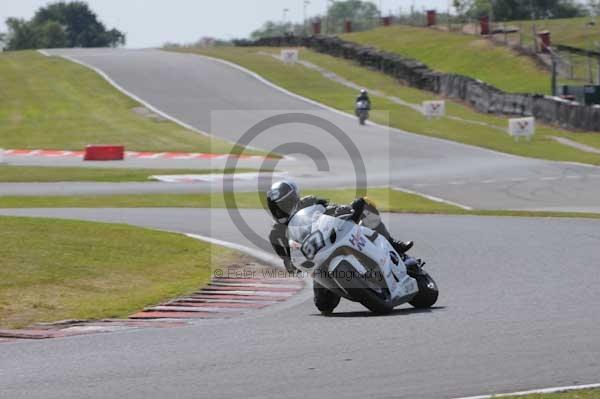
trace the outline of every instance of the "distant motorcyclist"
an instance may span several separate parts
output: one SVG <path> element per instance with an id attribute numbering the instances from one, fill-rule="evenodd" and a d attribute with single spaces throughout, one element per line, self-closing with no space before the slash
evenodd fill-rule
<path id="1" fill-rule="evenodd" d="M 367 92 L 365 89 L 362 89 L 359 96 L 357 97 L 356 102 L 355 113 L 359 120 L 360 125 L 365 125 L 366 121 L 369 117 L 369 112 L 371 108 L 371 102 Z"/>
<path id="2" fill-rule="evenodd" d="M 413 247 L 413 241 L 404 242 L 393 239 L 382 221 L 379 213 L 373 203 L 366 198 L 358 198 L 349 205 L 340 205 L 330 204 L 328 200 L 311 196 L 300 197 L 298 186 L 292 181 L 280 181 L 273 184 L 267 195 L 267 203 L 274 222 L 269 238 L 275 252 L 283 260 L 286 270 L 291 273 L 297 271 L 290 259 L 290 251 L 287 233 L 287 226 L 292 216 L 298 211 L 304 208 L 315 205 L 323 205 L 326 209 L 325 213 L 332 216 L 342 216 L 360 212 L 363 225 L 374 230 L 386 238 L 398 253 L 403 254 Z"/>
<path id="3" fill-rule="evenodd" d="M 359 96 L 356 99 L 355 103 L 364 102 L 366 102 L 367 106 L 367 110 L 371 110 L 371 106 L 372 104 L 370 98 L 366 89 L 361 89 Z"/>

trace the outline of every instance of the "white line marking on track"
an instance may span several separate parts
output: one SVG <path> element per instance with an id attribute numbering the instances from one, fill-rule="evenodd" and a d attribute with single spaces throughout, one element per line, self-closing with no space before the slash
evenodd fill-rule
<path id="1" fill-rule="evenodd" d="M 186 233 L 185 235 L 191 238 L 211 243 L 222 246 L 228 248 L 240 251 L 258 259 L 270 265 L 276 266 L 282 268 L 281 261 L 277 256 L 270 254 L 261 250 L 252 248 L 242 245 L 226 241 L 221 240 L 206 236 Z"/>
<path id="2" fill-rule="evenodd" d="M 395 186 L 397 187 L 393 187 L 394 190 L 402 191 L 410 194 L 422 196 L 423 197 L 436 202 L 444 203 L 450 205 L 456 206 L 462 209 L 467 210 L 473 210 L 473 208 L 468 206 L 451 201 L 419 192 L 401 187 Z"/>
<path id="3" fill-rule="evenodd" d="M 576 175 L 568 175 L 564 177 L 567 179 L 582 179 L 583 177 L 584 176 Z"/>
<path id="4" fill-rule="evenodd" d="M 548 388 L 525 391 L 510 393 L 497 394 L 466 397 L 456 398 L 457 399 L 489 399 L 498 397 L 515 396 L 521 396 L 535 394 L 542 394 L 562 392 L 585 389 L 600 388 L 600 383 L 595 383 L 597 384 L 578 385 L 559 387 Z"/>
<path id="5" fill-rule="evenodd" d="M 219 137 L 210 134 L 200 130 L 187 123 L 168 114 L 162 111 L 146 101 L 122 87 L 111 78 L 103 71 L 89 64 L 66 55 L 61 55 L 61 57 L 90 69 L 97 73 L 118 90 L 124 94 L 130 97 L 152 111 L 166 119 L 171 121 L 185 128 L 205 136 L 218 138 L 233 144 L 237 144 L 235 142 Z M 46 56 L 52 56 L 44 50 L 39 50 L 37 51 Z M 245 148 L 255 150 L 261 150 L 261 149 L 247 145 Z"/>
<path id="6" fill-rule="evenodd" d="M 92 70 L 98 74 L 119 91 L 133 99 L 160 116 L 173 122 L 185 128 L 205 136 L 209 136 L 211 135 L 198 129 L 160 110 L 154 106 L 126 89 L 118 84 L 103 71 L 89 64 L 67 55 L 61 55 L 61 57 Z"/>
<path id="7" fill-rule="evenodd" d="M 546 181 L 553 181 L 558 180 L 561 178 L 559 177 L 544 177 L 539 180 Z"/>

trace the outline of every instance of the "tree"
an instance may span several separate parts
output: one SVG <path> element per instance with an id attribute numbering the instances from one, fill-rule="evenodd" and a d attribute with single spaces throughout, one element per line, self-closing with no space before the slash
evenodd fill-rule
<path id="1" fill-rule="evenodd" d="M 256 30 L 251 33 L 250 37 L 255 40 L 261 38 L 269 37 L 282 36 L 286 34 L 296 34 L 294 35 L 302 34 L 304 29 L 303 25 L 299 24 L 293 24 L 290 22 L 281 23 L 283 22 L 268 21 L 264 23 L 262 27 Z"/>
<path id="2" fill-rule="evenodd" d="M 379 25 L 379 19 L 380 13 L 378 8 L 372 3 L 368 1 L 354 0 L 347 0 L 343 1 L 334 1 L 329 9 L 325 20 L 327 33 L 338 33 L 344 31 L 344 22 L 347 20 L 352 22 L 353 29 L 358 31 L 373 28 Z M 282 22 L 266 21 L 262 27 L 252 32 L 250 36 L 255 40 L 259 38 L 281 36 L 287 34 L 302 35 L 305 31 L 305 25 L 301 23 L 299 24 L 294 24 L 290 22 Z"/>
<path id="3" fill-rule="evenodd" d="M 328 30 L 335 32 L 342 32 L 344 28 L 344 22 L 347 20 L 351 21 L 354 30 L 364 30 L 375 27 L 379 24 L 379 18 L 380 12 L 376 5 L 370 2 L 358 0 L 334 1 L 327 13 L 328 25 Z"/>
<path id="4" fill-rule="evenodd" d="M 7 47 L 11 50 L 62 47 L 114 47 L 125 44 L 125 35 L 116 29 L 107 30 L 104 24 L 98 20 L 97 16 L 86 3 L 79 1 L 54 3 L 38 9 L 31 21 L 27 21 L 20 19 L 10 18 L 6 21 L 9 28 L 9 39 Z"/>
<path id="5" fill-rule="evenodd" d="M 39 47 L 48 48 L 63 48 L 68 46 L 68 38 L 64 27 L 59 23 L 55 21 L 48 21 L 43 24 L 36 27 Z"/>
<path id="6" fill-rule="evenodd" d="M 38 36 L 36 31 L 32 25 L 24 19 L 12 18 L 7 18 L 6 23 L 9 30 L 7 48 L 8 50 L 31 49 L 38 47 Z"/>
<path id="7" fill-rule="evenodd" d="M 469 10 L 473 5 L 473 0 L 453 0 L 452 5 L 456 11 L 459 16 L 464 16 Z"/>
<path id="8" fill-rule="evenodd" d="M 572 0 L 533 0 L 529 1 L 517 0 L 474 0 L 467 13 L 473 17 L 478 17 L 492 14 L 495 20 L 522 20 L 527 19 L 568 18 L 586 15 L 586 11 L 584 6 Z"/>

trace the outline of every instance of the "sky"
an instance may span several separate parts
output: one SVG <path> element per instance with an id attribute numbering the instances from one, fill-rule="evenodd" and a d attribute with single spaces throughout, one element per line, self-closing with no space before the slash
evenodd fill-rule
<path id="1" fill-rule="evenodd" d="M 267 20 L 282 20 L 285 8 L 289 9 L 285 20 L 299 22 L 303 20 L 304 0 L 86 0 L 90 6 L 109 29 L 114 27 L 126 33 L 127 37 L 127 48 L 140 48 L 161 46 L 164 42 L 191 43 L 205 36 L 229 39 L 246 37 L 254 30 L 261 26 Z M 5 21 L 7 17 L 31 18 L 37 9 L 54 1 L 46 0 L 0 0 L 0 31 L 6 31 Z M 431 9 L 446 10 L 450 0 L 371 0 L 386 13 L 391 10 L 397 13 L 399 8 L 408 11 L 413 3 L 417 9 Z M 326 9 L 328 0 L 311 0 L 306 9 L 308 16 L 322 14 Z"/>

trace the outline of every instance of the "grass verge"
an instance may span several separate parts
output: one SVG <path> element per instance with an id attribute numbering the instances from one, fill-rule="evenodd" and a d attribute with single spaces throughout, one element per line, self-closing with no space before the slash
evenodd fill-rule
<path id="1" fill-rule="evenodd" d="M 486 39 L 476 36 L 445 32 L 426 28 L 406 26 L 395 26 L 342 35 L 342 39 L 374 47 L 416 59 L 426 64 L 432 69 L 443 72 L 460 74 L 476 78 L 489 83 L 507 92 L 524 93 L 537 93 L 550 94 L 550 73 L 538 67 L 530 57 L 518 54 L 505 47 L 497 45 Z"/>
<path id="2" fill-rule="evenodd" d="M 178 151 L 228 153 L 233 145 L 227 142 L 187 130 L 172 122 L 148 117 L 133 111 L 141 105 L 118 91 L 92 70 L 58 57 L 45 57 L 34 51 L 0 53 L 0 148 L 80 150 L 89 144 L 111 143 L 125 145 L 128 149 L 143 151 Z"/>
<path id="3" fill-rule="evenodd" d="M 231 169 L 133 169 L 109 168 L 67 167 L 40 167 L 18 166 L 0 166 L 0 183 L 11 183 L 18 182 L 23 183 L 38 182 L 137 182 L 148 181 L 148 177 L 154 175 L 201 174 L 221 173 L 230 174 L 235 171 Z M 236 169 L 237 173 L 250 172 L 257 171 L 252 169 Z"/>
<path id="4" fill-rule="evenodd" d="M 233 199 L 237 208 L 248 209 L 266 208 L 263 203 L 265 195 L 254 192 L 230 194 L 217 193 L 203 194 L 174 194 L 128 195 L 104 196 L 55 196 L 41 197 L 19 196 L 0 196 L 0 208 L 153 208 L 227 208 L 229 202 Z M 467 210 L 448 204 L 433 201 L 417 195 L 386 188 L 368 189 L 368 195 L 376 204 L 381 211 L 397 213 L 496 216 L 589 218 L 600 219 L 600 213 L 519 211 L 503 210 Z M 355 190 L 349 189 L 333 190 L 307 189 L 303 191 L 320 197 L 326 198 L 335 203 L 343 204 L 350 203 L 356 196 Z"/>
<path id="5" fill-rule="evenodd" d="M 520 28 L 523 35 L 523 40 L 526 44 L 533 43 L 533 33 L 532 26 L 535 24 L 537 32 L 547 30 L 551 32 L 552 42 L 558 44 L 562 44 L 574 47 L 585 48 L 597 51 L 597 47 L 596 42 L 600 41 L 600 25 L 596 22 L 592 25 L 588 24 L 596 18 L 584 17 L 579 18 L 553 19 L 529 21 L 510 21 L 505 24 L 508 26 L 516 26 Z"/>
<path id="6" fill-rule="evenodd" d="M 535 394 L 520 396 L 503 396 L 502 399 L 600 399 L 600 389 L 587 389 L 585 390 L 576 390 L 572 391 L 555 393 L 545 394 Z"/>
<path id="7" fill-rule="evenodd" d="M 388 123 L 394 127 L 415 133 L 441 138 L 517 155 L 551 160 L 579 162 L 600 165 L 600 155 L 586 152 L 557 143 L 550 136 L 564 137 L 600 149 L 600 134 L 590 133 L 575 133 L 539 124 L 536 134 L 530 142 L 515 142 L 513 138 L 496 128 L 446 118 L 434 120 L 430 120 L 411 108 L 377 96 L 373 100 L 375 109 L 386 111 L 382 113 L 373 112 L 372 117 L 375 122 Z M 340 110 L 352 110 L 356 92 L 338 83 L 326 78 L 318 72 L 299 65 L 287 65 L 263 53 L 268 52 L 275 52 L 280 50 L 271 48 L 226 48 L 180 50 L 194 52 L 230 61 L 252 70 L 274 83 L 288 90 Z M 304 49 L 299 56 L 342 77 L 365 87 L 378 90 L 386 95 L 398 97 L 413 103 L 417 103 L 436 98 L 433 94 L 403 86 L 388 76 L 359 66 L 349 61 L 336 58 Z M 506 128 L 508 124 L 507 118 L 479 113 L 460 103 L 447 101 L 448 115 L 483 123 L 498 127 Z"/>
<path id="8" fill-rule="evenodd" d="M 39 218 L 0 217 L 0 260 L 0 328 L 19 328 L 38 322 L 49 322 L 65 319 L 94 319 L 124 317 L 146 306 L 180 295 L 192 292 L 209 280 L 212 267 L 219 267 L 235 261 L 236 255 L 231 251 L 176 234 L 160 232 L 130 226 Z"/>

